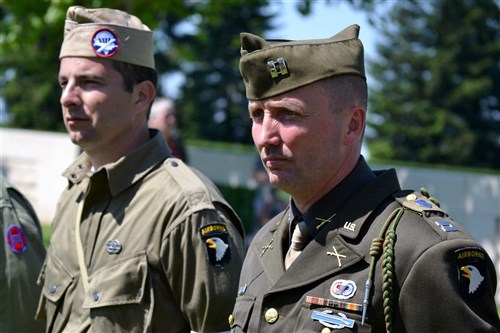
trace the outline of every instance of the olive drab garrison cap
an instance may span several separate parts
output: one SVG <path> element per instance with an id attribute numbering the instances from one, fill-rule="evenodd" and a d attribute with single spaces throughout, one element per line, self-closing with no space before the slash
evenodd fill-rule
<path id="1" fill-rule="evenodd" d="M 358 38 L 360 26 L 352 25 L 328 39 L 304 40 L 266 40 L 258 36 L 248 33 L 240 33 L 241 46 L 240 71 L 245 84 L 247 98 L 251 100 L 258 100 L 268 98 L 329 77 L 345 75 L 353 75 L 361 77 L 366 80 L 364 64 L 364 56 L 363 45 Z"/>
<path id="2" fill-rule="evenodd" d="M 61 48 L 59 58 L 70 57 L 82 57 L 105 58 L 155 69 L 154 59 L 153 38 L 153 32 L 136 17 L 120 10 L 104 8 L 90 9 L 79 6 L 68 7 L 64 30 L 64 39 Z"/>

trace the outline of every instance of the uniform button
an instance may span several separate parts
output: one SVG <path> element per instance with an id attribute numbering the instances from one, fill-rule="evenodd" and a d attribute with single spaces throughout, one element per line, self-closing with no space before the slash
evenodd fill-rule
<path id="1" fill-rule="evenodd" d="M 414 194 L 410 194 L 406 196 L 406 200 L 411 201 L 413 201 L 417 199 L 416 195 Z"/>
<path id="2" fill-rule="evenodd" d="M 171 164 L 173 167 L 177 167 L 178 165 L 179 164 L 175 161 L 172 161 Z"/>
<path id="3" fill-rule="evenodd" d="M 50 293 L 53 294 L 57 291 L 57 289 L 56 285 L 52 285 L 50 288 Z"/>
<path id="4" fill-rule="evenodd" d="M 230 326 L 232 326 L 234 322 L 234 317 L 231 313 L 228 318 L 228 322 Z"/>
<path id="5" fill-rule="evenodd" d="M 271 308 L 267 310 L 265 314 L 265 319 L 268 323 L 272 324 L 277 321 L 277 320 L 279 316 L 278 312 L 275 308 Z"/>
<path id="6" fill-rule="evenodd" d="M 327 329 L 326 327 L 322 329 L 321 333 L 331 333 L 332 332 L 328 327 Z"/>
<path id="7" fill-rule="evenodd" d="M 100 296 L 99 292 L 94 292 L 93 297 L 94 301 L 97 302 L 99 300 Z"/>

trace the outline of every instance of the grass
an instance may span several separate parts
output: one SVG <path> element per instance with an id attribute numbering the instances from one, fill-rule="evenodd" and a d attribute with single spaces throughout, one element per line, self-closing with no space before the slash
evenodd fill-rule
<path id="1" fill-rule="evenodd" d="M 46 248 L 48 248 L 49 244 L 50 244 L 51 228 L 50 224 L 46 223 L 43 223 L 41 224 L 43 237 L 43 242 Z"/>

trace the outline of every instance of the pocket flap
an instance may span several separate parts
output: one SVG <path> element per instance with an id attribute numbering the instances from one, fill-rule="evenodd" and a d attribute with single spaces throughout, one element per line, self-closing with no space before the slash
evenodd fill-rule
<path id="1" fill-rule="evenodd" d="M 107 306 L 126 304 L 139 304 L 143 298 L 147 275 L 147 257 L 145 252 L 141 252 L 131 256 L 118 260 L 112 265 L 95 272 L 89 279 L 89 288 L 85 295 L 83 305 L 84 308 L 97 308 Z"/>
<path id="2" fill-rule="evenodd" d="M 255 297 L 242 296 L 237 298 L 233 312 L 234 321 L 232 327 L 233 328 L 237 327 L 244 331 L 246 331 L 249 319 L 251 315 L 255 300 Z"/>
<path id="3" fill-rule="evenodd" d="M 54 303 L 58 302 L 64 294 L 68 287 L 72 282 L 73 278 L 63 264 L 62 261 L 52 254 L 49 254 L 47 258 L 47 264 L 44 268 L 44 282 L 42 292 L 46 299 Z"/>

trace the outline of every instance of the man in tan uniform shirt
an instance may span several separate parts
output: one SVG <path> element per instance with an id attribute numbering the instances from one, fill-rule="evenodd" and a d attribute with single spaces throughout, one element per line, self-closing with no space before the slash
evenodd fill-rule
<path id="1" fill-rule="evenodd" d="M 138 18 L 117 10 L 70 7 L 67 12 L 64 39 L 60 53 L 59 82 L 62 88 L 61 101 L 64 123 L 72 141 L 84 151 L 63 174 L 68 180 L 68 186 L 61 195 L 53 225 L 51 244 L 39 281 L 43 288 L 40 300 L 38 317 L 47 319 L 47 332 L 219 332 L 228 330 L 227 317 L 233 307 L 244 249 L 242 225 L 237 215 L 207 178 L 172 156 L 161 133 L 147 128 L 147 115 L 156 91 L 156 73 L 154 65 L 152 33 Z"/>

